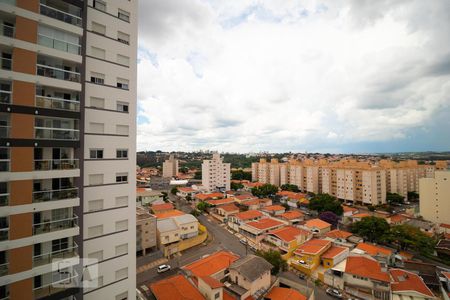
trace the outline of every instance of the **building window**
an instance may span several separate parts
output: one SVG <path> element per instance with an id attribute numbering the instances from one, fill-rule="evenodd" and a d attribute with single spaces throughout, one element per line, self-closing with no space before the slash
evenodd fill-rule
<path id="1" fill-rule="evenodd" d="M 122 65 L 129 66 L 130 62 L 130 60 L 128 56 L 124 56 L 124 55 L 117 54 L 117 59 L 116 57 L 117 63 L 118 63 Z"/>
<path id="2" fill-rule="evenodd" d="M 88 211 L 92 212 L 93 211 L 98 211 L 103 209 L 103 199 L 98 199 L 100 200 L 90 200 L 88 203 Z"/>
<path id="3" fill-rule="evenodd" d="M 119 9 L 118 10 L 118 18 L 127 22 L 131 21 L 130 20 L 130 13 L 126 11 Z"/>
<path id="4" fill-rule="evenodd" d="M 90 149 L 90 158 L 93 159 L 102 159 L 103 157 L 103 149 Z"/>
<path id="5" fill-rule="evenodd" d="M 103 35 L 106 35 L 106 26 L 95 22 L 92 22 L 91 25 L 91 30 L 96 33 Z"/>
<path id="6" fill-rule="evenodd" d="M 102 84 L 103 86 L 104 82 L 105 75 L 100 73 L 91 72 L 91 81 L 92 83 L 101 84 Z"/>
<path id="7" fill-rule="evenodd" d="M 127 182 L 128 178 L 128 174 L 126 173 L 118 173 L 120 174 L 116 174 L 116 182 L 118 183 Z"/>
<path id="8" fill-rule="evenodd" d="M 93 5 L 93 7 L 99 10 L 106 12 L 106 2 L 101 0 L 94 0 Z"/>
<path id="9" fill-rule="evenodd" d="M 218 299 L 220 296 L 220 292 L 217 292 L 215 295 L 215 299 Z"/>
<path id="10" fill-rule="evenodd" d="M 128 103 L 122 102 L 117 102 L 117 111 L 121 112 L 125 112 L 128 113 L 129 111 L 129 107 Z"/>
<path id="11" fill-rule="evenodd" d="M 117 35 L 117 40 L 122 43 L 129 45 L 130 35 L 127 34 L 119 31 Z"/>
<path id="12" fill-rule="evenodd" d="M 104 108 L 105 99 L 103 98 L 94 97 L 90 97 L 90 103 L 91 107 L 100 108 Z"/>
<path id="13" fill-rule="evenodd" d="M 129 80 L 120 78 L 117 78 L 117 87 L 123 89 L 128 90 L 129 88 Z"/>
<path id="14" fill-rule="evenodd" d="M 117 149 L 116 152 L 116 158 L 128 158 L 128 149 Z"/>
<path id="15" fill-rule="evenodd" d="M 128 229 L 128 220 L 120 220 L 122 221 L 117 221 L 115 224 L 115 228 L 116 232 L 119 231 L 123 231 Z"/>

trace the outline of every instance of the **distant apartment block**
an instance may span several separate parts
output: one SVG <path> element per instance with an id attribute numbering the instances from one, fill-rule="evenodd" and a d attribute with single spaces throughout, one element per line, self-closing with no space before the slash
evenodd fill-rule
<path id="1" fill-rule="evenodd" d="M 0 99 L 0 203 L 0 264 L 4 268 L 0 275 L 0 299 L 35 299 L 47 297 L 51 299 L 135 299 L 135 237 L 136 95 L 137 1 L 105 0 L 0 0 L 1 47 Z M 98 276 L 89 281 L 96 286 L 83 289 L 80 284 L 70 288 L 57 288 L 54 284 L 58 282 L 75 282 L 81 279 L 82 269 L 88 263 L 81 258 L 97 259 L 93 266 L 98 268 Z M 57 271 L 52 268 L 52 260 L 64 257 L 64 268 Z"/>
<path id="2" fill-rule="evenodd" d="M 213 153 L 212 159 L 208 160 L 204 160 L 202 164 L 202 184 L 205 190 L 209 192 L 219 190 L 230 190 L 230 163 L 224 163 L 219 153 Z"/>
<path id="3" fill-rule="evenodd" d="M 177 177 L 178 175 L 179 163 L 177 159 L 175 159 L 174 155 L 170 155 L 168 160 L 165 160 L 163 163 L 163 177 L 171 178 L 173 177 Z"/>
<path id="4" fill-rule="evenodd" d="M 436 171 L 434 178 L 426 178 L 420 179 L 420 215 L 426 220 L 441 224 L 441 223 L 450 224 L 450 171 Z"/>
<path id="5" fill-rule="evenodd" d="M 149 213 L 147 209 L 140 207 L 136 207 L 136 251 L 137 255 L 145 255 L 149 252 L 155 250 L 157 245 L 156 228 L 156 217 Z"/>

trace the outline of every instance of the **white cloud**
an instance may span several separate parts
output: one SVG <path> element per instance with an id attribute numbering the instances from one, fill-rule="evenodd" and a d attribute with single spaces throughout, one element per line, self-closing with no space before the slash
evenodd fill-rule
<path id="1" fill-rule="evenodd" d="M 296 150 L 337 149 L 347 151 L 345 144 L 371 142 L 381 142 L 406 139 L 412 130 L 432 124 L 436 111 L 449 110 L 450 43 L 442 43 L 446 38 L 442 31 L 449 29 L 449 22 L 441 11 L 447 1 L 437 1 L 434 8 L 430 2 L 425 11 L 435 16 L 433 20 L 421 17 L 417 10 L 425 9 L 420 1 L 400 2 L 391 6 L 389 1 L 380 1 L 378 5 L 357 1 L 348 7 L 347 2 L 331 1 L 199 1 L 150 0 L 141 2 L 140 31 L 140 62 L 138 66 L 139 114 L 149 121 L 138 125 L 138 149 L 170 150 L 218 149 L 224 151 Z M 441 25 L 433 28 L 429 23 Z"/>

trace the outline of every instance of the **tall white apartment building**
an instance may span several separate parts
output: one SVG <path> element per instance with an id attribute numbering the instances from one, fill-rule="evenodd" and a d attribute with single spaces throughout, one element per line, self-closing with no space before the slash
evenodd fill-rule
<path id="1" fill-rule="evenodd" d="M 230 168 L 230 163 L 224 163 L 219 153 L 213 153 L 213 156 L 211 160 L 204 160 L 202 164 L 202 184 L 207 191 L 226 190 L 230 190 L 230 175 L 231 177 Z"/>
<path id="2" fill-rule="evenodd" d="M 423 178 L 419 180 L 420 188 L 420 215 L 426 220 L 439 224 L 443 223 L 450 224 L 450 171 L 436 171 L 434 178 Z"/>
<path id="3" fill-rule="evenodd" d="M 179 163 L 177 159 L 175 159 L 174 155 L 170 154 L 169 159 L 164 161 L 163 164 L 163 177 L 170 178 L 178 176 L 178 173 Z"/>
<path id="4" fill-rule="evenodd" d="M 296 185 L 297 185 L 300 190 L 304 190 L 305 188 L 303 182 L 304 182 L 303 178 L 304 176 L 304 166 L 296 161 L 293 161 L 288 164 L 289 169 L 289 184 Z"/>
<path id="5" fill-rule="evenodd" d="M 0 42 L 1 48 L 0 99 L 0 299 L 135 299 L 135 238 L 135 178 L 137 10 L 137 0 L 0 0 Z M 80 284 L 70 285 L 81 280 L 86 262 L 82 258 L 91 258 L 90 264 L 99 271 L 94 278 L 82 277 L 93 286 L 85 288 Z M 56 270 L 52 262 L 63 257 Z"/>
<path id="6" fill-rule="evenodd" d="M 280 186 L 280 163 L 279 165 L 278 159 L 271 159 L 271 161 L 269 165 L 269 183 L 276 186 Z"/>

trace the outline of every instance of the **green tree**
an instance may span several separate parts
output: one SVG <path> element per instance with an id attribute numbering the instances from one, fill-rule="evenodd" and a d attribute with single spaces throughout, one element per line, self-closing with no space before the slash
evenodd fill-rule
<path id="1" fill-rule="evenodd" d="M 404 250 L 413 249 L 423 254 L 432 254 L 435 246 L 435 240 L 424 233 L 418 228 L 407 224 L 402 224 L 393 226 L 390 233 L 391 240 L 397 244 L 400 250 Z"/>
<path id="2" fill-rule="evenodd" d="M 199 210 L 195 209 L 191 210 L 190 214 L 196 217 L 200 215 L 200 214 Z"/>
<path id="3" fill-rule="evenodd" d="M 178 188 L 177 187 L 173 187 L 171 190 L 171 194 L 174 195 L 176 195 L 178 192 Z"/>
<path id="4" fill-rule="evenodd" d="M 202 171 L 196 171 L 194 177 L 194 179 L 198 179 L 201 180 L 202 178 Z"/>
<path id="5" fill-rule="evenodd" d="M 289 184 L 284 184 L 280 186 L 281 190 L 286 191 L 299 192 L 299 189 L 297 185 Z"/>
<path id="6" fill-rule="evenodd" d="M 323 212 L 328 211 L 332 212 L 339 216 L 343 215 L 343 208 L 340 202 L 334 197 L 328 194 L 317 194 L 311 199 L 309 205 L 308 204 L 309 209 L 314 210 L 316 210 L 319 214 Z"/>
<path id="7" fill-rule="evenodd" d="M 386 199 L 387 203 L 391 204 L 394 203 L 403 203 L 404 201 L 404 197 L 396 193 L 390 193 L 388 192 L 386 196 Z"/>
<path id="8" fill-rule="evenodd" d="M 418 201 L 419 199 L 419 194 L 417 192 L 413 191 L 409 192 L 408 192 L 407 196 L 408 200 L 413 201 Z"/>
<path id="9" fill-rule="evenodd" d="M 278 187 L 274 185 L 269 184 L 265 184 L 259 187 L 253 187 L 251 191 L 254 196 L 261 198 L 269 197 L 270 196 L 274 196 L 278 191 Z"/>
<path id="10" fill-rule="evenodd" d="M 163 201 L 167 202 L 168 200 L 168 193 L 166 192 L 161 192 L 162 198 L 163 196 Z"/>
<path id="11" fill-rule="evenodd" d="M 385 219 L 371 216 L 367 217 L 361 219 L 361 221 L 355 222 L 351 227 L 351 231 L 356 234 L 362 237 L 371 242 L 380 242 L 388 240 L 390 233 L 390 229 L 389 225 Z"/>
<path id="12" fill-rule="evenodd" d="M 235 191 L 243 188 L 243 185 L 240 183 L 231 182 L 230 188 L 232 189 L 230 190 L 235 190 Z"/>
<path id="13" fill-rule="evenodd" d="M 235 170 L 237 171 L 232 171 L 231 175 L 231 179 L 234 180 L 247 180 L 251 181 L 252 180 L 252 176 L 251 172 L 246 172 L 242 170 Z"/>
<path id="14" fill-rule="evenodd" d="M 181 173 L 186 174 L 188 173 L 189 169 L 190 168 L 185 167 L 181 167 L 180 170 Z"/>
<path id="15" fill-rule="evenodd" d="M 285 260 L 283 260 L 279 251 L 270 250 L 268 251 L 264 251 L 258 250 L 255 254 L 263 258 L 271 264 L 273 265 L 271 272 L 272 276 L 277 274 L 281 271 L 283 271 L 287 269 L 287 264 Z"/>
<path id="16" fill-rule="evenodd" d="M 201 202 L 197 204 L 197 209 L 202 212 L 204 212 L 211 206 L 206 202 Z"/>

